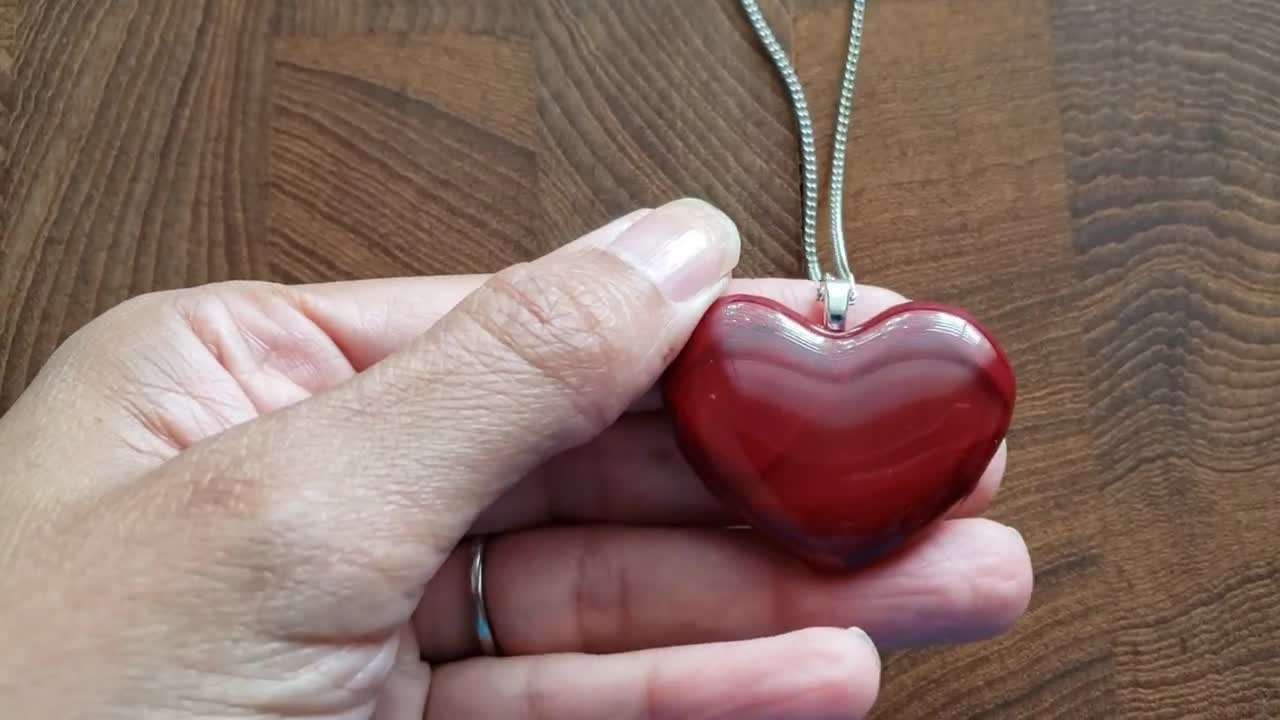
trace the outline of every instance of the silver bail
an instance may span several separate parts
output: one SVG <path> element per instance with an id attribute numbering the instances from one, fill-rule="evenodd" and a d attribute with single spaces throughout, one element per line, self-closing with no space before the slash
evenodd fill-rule
<path id="1" fill-rule="evenodd" d="M 819 295 L 824 304 L 825 322 L 828 329 L 835 331 L 842 331 L 845 327 L 849 310 L 854 300 L 854 286 L 851 281 L 837 278 L 829 278 L 822 281 L 819 288 Z"/>

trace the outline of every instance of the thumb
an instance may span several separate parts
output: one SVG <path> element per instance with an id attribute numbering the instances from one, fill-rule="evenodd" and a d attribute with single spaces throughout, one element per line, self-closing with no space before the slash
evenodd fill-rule
<path id="1" fill-rule="evenodd" d="M 421 425 L 414 432 L 430 435 L 432 475 L 450 479 L 450 497 L 457 500 L 446 512 L 431 487 L 421 487 L 440 517 L 467 524 L 447 523 L 451 539 L 461 534 L 473 518 L 502 491 L 548 457 L 589 440 L 611 424 L 653 384 L 681 348 L 706 309 L 723 290 L 739 257 L 739 236 L 731 220 L 703 201 L 681 200 L 653 210 L 634 213 L 543 258 L 499 272 L 461 302 L 410 349 L 373 368 L 366 386 L 393 404 L 380 412 L 418 418 Z"/>
<path id="2" fill-rule="evenodd" d="M 233 429 L 177 459 L 193 482 L 231 488 L 214 493 L 186 492 L 186 498 L 232 497 L 226 508 L 263 524 L 273 547 L 294 546 L 324 568 L 372 563 L 385 573 L 420 582 L 428 578 L 478 514 L 504 490 L 546 457 L 584 442 L 612 423 L 633 401 L 653 385 L 725 284 L 739 257 L 739 236 L 729 218 L 702 202 L 683 200 L 620 220 L 538 260 L 495 274 L 415 342 L 343 385 L 287 409 Z M 306 572 L 308 558 L 277 555 L 273 563 L 288 564 L 290 572 Z"/>
<path id="3" fill-rule="evenodd" d="M 633 213 L 539 260 L 499 272 L 457 306 L 423 340 L 422 349 L 405 354 L 404 361 L 423 354 L 448 363 L 470 408 L 487 418 L 502 420 L 493 428 L 470 428 L 471 444 L 495 461 L 491 467 L 505 476 L 596 436 L 655 383 L 713 300 L 724 290 L 740 255 L 737 230 L 725 215 L 701 201 L 681 200 L 653 210 Z M 395 361 L 382 368 L 384 385 L 393 385 L 401 363 Z"/>

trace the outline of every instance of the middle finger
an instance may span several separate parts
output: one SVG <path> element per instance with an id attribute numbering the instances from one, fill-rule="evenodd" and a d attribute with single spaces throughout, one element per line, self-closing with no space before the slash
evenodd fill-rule
<path id="1" fill-rule="evenodd" d="M 477 519 L 472 532 L 485 534 L 552 524 L 698 525 L 726 524 L 740 522 L 708 491 L 680 453 L 669 419 L 659 413 L 630 413 L 591 442 L 552 459 L 513 487 Z M 988 507 L 1001 484 L 1007 452 L 1003 443 L 972 493 L 949 511 L 948 518 L 978 516 Z"/>

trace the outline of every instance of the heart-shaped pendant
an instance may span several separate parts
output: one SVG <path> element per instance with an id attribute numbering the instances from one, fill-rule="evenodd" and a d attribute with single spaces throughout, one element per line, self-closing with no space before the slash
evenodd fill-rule
<path id="1" fill-rule="evenodd" d="M 664 378 L 663 391 L 682 453 L 710 490 L 754 527 L 819 568 L 846 570 L 870 564 L 905 544 L 972 492 L 1009 429 L 1015 398 L 1015 378 L 1004 352 L 990 334 L 964 312 L 940 305 L 909 302 L 891 308 L 859 326 L 842 332 L 828 330 L 770 299 L 739 295 L 722 298 L 711 307 Z"/>

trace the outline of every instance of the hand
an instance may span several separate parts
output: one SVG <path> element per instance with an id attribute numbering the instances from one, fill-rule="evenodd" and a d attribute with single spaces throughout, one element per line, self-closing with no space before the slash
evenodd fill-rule
<path id="1" fill-rule="evenodd" d="M 0 704 L 20 718 L 514 718 L 863 717 L 874 700 L 880 678 L 877 653 L 858 625 L 887 648 L 981 639 L 1007 629 L 1027 606 L 1032 578 L 1026 548 L 1015 531 L 977 518 L 999 485 L 1004 455 L 998 456 L 976 493 L 914 549 L 870 570 L 841 577 L 815 573 L 746 532 L 724 529 L 729 521 L 680 459 L 650 389 L 713 299 L 731 285 L 799 306 L 812 303 L 809 283 L 780 280 L 729 282 L 740 242 L 730 221 L 701 203 L 683 201 L 621 219 L 543 258 L 489 277 L 414 278 L 289 287 L 255 283 L 230 283 L 136 297 L 92 322 L 63 345 L 0 424 Z M 465 537 L 492 532 L 485 567 L 489 613 L 504 657 L 483 657 L 471 632 Z M 861 318 L 901 299 L 888 291 L 865 287 L 857 308 Z"/>

